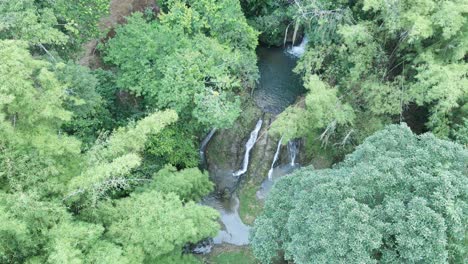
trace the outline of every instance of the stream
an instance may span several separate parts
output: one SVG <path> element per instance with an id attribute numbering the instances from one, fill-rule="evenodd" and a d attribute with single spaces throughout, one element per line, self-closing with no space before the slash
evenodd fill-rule
<path id="1" fill-rule="evenodd" d="M 257 51 L 260 80 L 258 87 L 253 91 L 253 100 L 262 111 L 275 115 L 279 114 L 296 101 L 297 97 L 305 92 L 299 76 L 292 72 L 296 65 L 297 59 L 302 53 L 307 42 L 306 38 L 300 45 L 286 49 L 281 47 L 259 47 Z M 210 171 L 210 177 L 215 183 L 218 190 L 229 190 L 232 195 L 229 197 L 213 194 L 205 198 L 201 203 L 216 209 L 220 214 L 221 229 L 216 237 L 210 239 L 208 244 L 204 242 L 193 251 L 197 253 L 208 253 L 213 245 L 225 243 L 240 246 L 248 244 L 250 227 L 243 223 L 239 215 L 239 200 L 235 191 L 243 174 L 247 172 L 249 163 L 249 153 L 255 146 L 258 134 L 262 124 L 261 118 L 251 130 L 250 137 L 246 139 L 244 158 L 240 168 L 233 168 L 226 170 Z M 296 157 L 299 151 L 299 145 L 297 141 L 291 141 L 281 145 L 279 141 L 275 143 L 276 152 L 271 164 L 271 168 L 267 175 L 261 175 L 265 179 L 257 193 L 258 199 L 264 199 L 276 180 L 291 172 L 300 166 L 296 162 Z M 205 151 L 216 130 L 212 129 L 201 143 L 200 151 L 201 163 L 205 162 Z M 279 159 L 280 151 L 288 151 L 289 161 L 282 164 Z M 234 186 L 233 190 L 228 186 Z"/>

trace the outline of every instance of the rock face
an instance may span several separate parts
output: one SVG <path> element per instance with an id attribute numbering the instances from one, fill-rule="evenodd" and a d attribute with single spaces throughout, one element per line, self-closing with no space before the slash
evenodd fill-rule
<path id="1" fill-rule="evenodd" d="M 273 115 L 267 113 L 263 115 L 264 120 L 264 124 L 259 134 L 259 137 L 255 146 L 251 153 L 251 158 L 247 175 L 246 179 L 258 184 L 262 182 L 266 178 L 275 154 L 277 145 L 279 138 L 272 138 L 268 133 L 268 129 L 274 119 Z"/>
<path id="2" fill-rule="evenodd" d="M 212 180 L 216 183 L 218 192 L 223 193 L 232 193 L 236 188 L 239 183 L 240 178 L 232 176 L 232 173 L 240 168 L 245 151 L 245 145 L 259 118 L 263 119 L 263 124 L 258 136 L 257 142 L 251 151 L 250 160 L 247 173 L 239 177 L 245 180 L 251 180 L 259 184 L 267 175 L 276 150 L 276 145 L 279 139 L 274 139 L 269 136 L 267 131 L 272 122 L 274 117 L 270 114 L 262 112 L 252 101 L 246 104 L 242 114 L 231 129 L 219 130 L 209 143 L 206 152 L 207 164 Z"/>
<path id="3" fill-rule="evenodd" d="M 232 173 L 240 168 L 245 150 L 245 144 L 249 137 L 251 131 L 255 126 L 258 119 L 262 117 L 262 112 L 251 102 L 245 102 L 243 108 L 244 110 L 232 128 L 228 129 L 219 130 L 211 140 L 206 149 L 207 166 L 213 181 L 216 183 L 217 191 L 222 193 L 227 192 L 231 193 L 235 190 L 240 178 L 232 176 Z"/>
<path id="4" fill-rule="evenodd" d="M 246 107 L 244 111 L 235 123 L 232 128 L 219 130 L 214 136 L 209 143 L 206 150 L 206 154 L 209 170 L 236 170 L 240 167 L 245 149 L 245 144 L 250 134 L 258 119 L 262 117 L 261 111 L 257 108 L 249 103 Z"/>

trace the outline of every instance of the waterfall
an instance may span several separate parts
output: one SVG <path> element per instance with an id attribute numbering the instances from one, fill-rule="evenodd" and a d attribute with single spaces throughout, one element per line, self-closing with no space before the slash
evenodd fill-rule
<path id="1" fill-rule="evenodd" d="M 304 54 L 308 40 L 307 36 L 304 36 L 301 43 L 300 42 L 299 46 L 293 46 L 287 50 L 288 53 L 296 57 L 300 57 Z"/>
<path id="2" fill-rule="evenodd" d="M 205 165 L 205 154 L 206 148 L 209 142 L 215 133 L 217 129 L 215 128 L 214 127 L 202 141 L 199 149 L 200 159 L 203 165 L 204 163 Z"/>
<path id="3" fill-rule="evenodd" d="M 292 167 L 293 166 L 295 165 L 295 161 L 297 154 L 299 150 L 299 142 L 296 140 L 292 140 L 288 142 L 287 147 L 290 159 L 290 163 Z"/>
<path id="4" fill-rule="evenodd" d="M 270 179 L 271 180 L 274 167 L 274 166 L 277 161 L 278 160 L 281 147 L 281 145 L 283 137 L 281 137 L 278 143 L 276 152 L 275 153 L 271 166 L 271 167 L 268 173 L 268 179 Z"/>
<path id="5" fill-rule="evenodd" d="M 200 151 L 200 156 L 204 161 L 204 154 L 207 146 L 209 142 L 215 133 L 217 129 L 215 128 L 213 128 L 206 137 L 202 140 L 199 151 Z"/>
<path id="6" fill-rule="evenodd" d="M 263 122 L 260 118 L 256 124 L 255 129 L 250 133 L 250 137 L 246 144 L 246 149 L 243 161 L 242 168 L 239 170 L 233 173 L 233 176 L 237 177 L 245 173 L 247 170 L 249 162 L 249 158 L 250 152 L 253 147 L 255 144 L 260 130 Z"/>

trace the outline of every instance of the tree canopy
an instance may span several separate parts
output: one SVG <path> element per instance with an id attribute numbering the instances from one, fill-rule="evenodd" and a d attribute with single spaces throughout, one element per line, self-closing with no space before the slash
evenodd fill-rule
<path id="1" fill-rule="evenodd" d="M 280 27 L 286 40 L 288 32 L 303 32 L 309 40 L 307 50 L 296 68 L 296 72 L 302 75 L 306 86 L 311 75 L 318 75 L 321 80 L 337 90 L 336 94 L 340 101 L 352 107 L 357 122 L 347 122 L 335 125 L 334 118 L 320 128 L 326 129 L 335 142 L 340 142 L 347 138 L 357 146 L 361 140 L 382 127 L 376 123 L 387 124 L 414 114 L 409 111 L 417 106 L 430 112 L 425 119 L 425 131 L 431 131 L 439 137 L 446 138 L 452 136 L 456 127 L 465 125 L 460 116 L 466 116 L 467 80 L 468 67 L 466 63 L 467 43 L 467 18 L 468 7 L 465 1 L 453 0 L 398 1 L 372 0 L 347 1 L 311 0 L 295 0 L 290 3 L 283 2 L 274 4 L 269 1 L 257 7 L 251 3 L 259 4 L 263 1 L 243 1 L 245 8 L 251 7 L 262 15 L 255 18 L 275 21 L 276 24 L 254 24 L 269 35 L 271 27 Z M 298 131 L 294 136 L 301 137 L 305 134 Z M 328 111 L 334 107 L 330 105 L 321 111 Z M 321 115 L 332 115 L 332 113 L 324 113 Z M 328 127 L 335 127 L 331 132 Z M 348 138 L 351 129 L 353 134 Z M 271 40 L 272 44 L 278 40 Z"/>
<path id="2" fill-rule="evenodd" d="M 117 85 L 121 88 L 144 98 L 148 105 L 161 109 L 170 108 L 176 110 L 183 119 L 194 117 L 202 127 L 212 127 L 225 128 L 231 126 L 240 113 L 240 98 L 237 94 L 248 87 L 253 87 L 258 75 L 254 50 L 257 44 L 255 31 L 247 25 L 238 3 L 230 0 L 216 1 L 196 1 L 189 4 L 183 1 L 168 1 L 167 6 L 167 13 L 162 13 L 156 20 L 137 13 L 127 19 L 127 23 L 116 30 L 116 37 L 110 40 L 106 46 L 106 61 L 118 66 Z"/>
<path id="3" fill-rule="evenodd" d="M 283 178 L 275 184 L 267 199 L 263 214 L 256 219 L 251 239 L 254 254 L 265 264 L 280 256 L 296 263 L 421 263 L 462 263 L 466 252 L 465 241 L 467 217 L 467 171 L 468 151 L 462 146 L 451 142 L 438 139 L 433 134 L 414 135 L 406 125 L 390 125 L 370 137 L 342 162 L 330 169 L 318 170 L 308 167 Z"/>
<path id="4" fill-rule="evenodd" d="M 194 256 L 199 247 L 220 232 L 219 213 L 204 203 L 218 202 L 228 232 L 227 219 L 239 224 L 236 214 L 249 220 L 259 214 L 264 202 L 257 200 L 256 190 L 271 162 L 269 154 L 277 149 L 272 167 L 284 161 L 275 137 L 287 142 L 293 140 L 301 164 L 331 164 L 354 150 L 340 163 L 322 171 L 306 167 L 278 181 L 266 200 L 263 214 L 255 220 L 251 237 L 253 254 L 262 262 L 327 263 L 461 263 L 466 259 L 468 128 L 467 93 L 468 5 L 465 0 L 165 0 L 0 0 L 0 263 L 63 263 L 172 264 L 205 262 L 205 257 Z M 305 91 L 282 114 L 262 113 L 256 92 L 259 76 L 256 53 L 258 44 L 284 46 L 284 50 L 273 48 L 272 62 L 259 62 L 259 67 L 296 63 L 283 56 L 303 38 L 304 50 L 294 71 L 301 77 Z M 224 170 L 241 160 L 251 127 L 259 117 L 265 122 L 252 150 L 245 183 Z M 233 259 L 238 262 L 254 262 L 250 249 L 243 247 L 233 255 L 208 257 L 215 262 Z M 288 78 L 271 86 L 280 94 L 297 82 L 287 69 Z M 238 191 L 239 203 L 223 204 L 233 187 Z M 405 120 L 414 131 L 432 133 L 415 135 L 404 125 Z M 217 191 L 210 177 L 218 182 Z M 218 174 L 209 175 L 205 167 Z M 263 60 L 263 46 L 258 56 Z"/>
<path id="5" fill-rule="evenodd" d="M 96 80 L 87 70 L 76 65 L 54 64 L 32 57 L 25 41 L 0 40 L 0 55 L 4 63 L 0 64 L 0 184 L 0 262 L 11 263 L 146 263 L 157 261 L 194 261 L 190 257 L 181 255 L 183 246 L 187 243 L 193 243 L 215 234 L 218 228 L 216 221 L 218 214 L 212 209 L 194 203 L 213 190 L 213 186 L 206 174 L 195 168 L 179 171 L 170 166 L 147 177 L 134 173 L 141 165 L 145 148 L 150 136 L 158 135 L 166 126 L 175 123 L 178 117 L 174 110 L 159 111 L 103 134 L 85 150 L 81 149 L 80 140 L 62 130 L 63 125 L 72 121 L 72 117 L 83 118 L 101 104 L 101 98 L 95 89 L 97 85 Z M 155 230 L 160 230 L 160 235 L 155 235 Z"/>
<path id="6" fill-rule="evenodd" d="M 2 0 L 0 4 L 0 39 L 10 39 L 23 40 L 33 47 L 40 48 L 44 51 L 49 52 L 45 47 L 50 47 L 63 55 L 70 56 L 79 49 L 81 44 L 100 35 L 98 24 L 99 20 L 108 12 L 110 0 L 91 0 L 69 1 L 65 0 L 45 1 L 23 0 L 14 1 Z"/>

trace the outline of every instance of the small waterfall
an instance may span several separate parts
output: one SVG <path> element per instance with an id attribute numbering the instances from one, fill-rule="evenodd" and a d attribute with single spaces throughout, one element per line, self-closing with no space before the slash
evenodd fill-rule
<path id="1" fill-rule="evenodd" d="M 276 152 L 275 153 L 271 166 L 271 167 L 268 173 L 268 179 L 270 179 L 271 180 L 274 167 L 274 166 L 277 161 L 278 160 L 281 147 L 281 145 L 283 137 L 281 137 L 278 143 Z"/>
<path id="2" fill-rule="evenodd" d="M 263 122 L 260 118 L 256 125 L 254 130 L 250 133 L 250 137 L 246 144 L 246 150 L 243 161 L 242 168 L 239 170 L 233 173 L 233 176 L 237 177 L 245 173 L 247 170 L 249 162 L 249 158 L 250 152 L 253 147 L 255 144 L 260 130 Z"/>
<path id="3" fill-rule="evenodd" d="M 215 128 L 213 128 L 206 137 L 202 140 L 199 150 L 200 158 L 202 163 L 206 162 L 205 161 L 205 154 L 206 148 L 209 142 L 214 135 L 217 129 Z"/>
<path id="4" fill-rule="evenodd" d="M 297 156 L 297 154 L 299 150 L 299 142 L 296 140 L 292 140 L 288 142 L 287 147 L 290 159 L 290 165 L 293 166 L 295 165 L 295 160 Z"/>
<path id="5" fill-rule="evenodd" d="M 300 57 L 304 54 L 308 40 L 307 36 L 304 36 L 301 43 L 300 42 L 299 46 L 293 46 L 287 50 L 288 53 L 296 57 Z"/>

